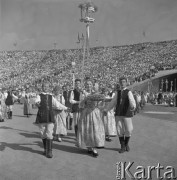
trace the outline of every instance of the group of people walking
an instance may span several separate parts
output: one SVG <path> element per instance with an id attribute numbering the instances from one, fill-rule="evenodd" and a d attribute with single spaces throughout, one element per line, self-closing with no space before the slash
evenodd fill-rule
<path id="1" fill-rule="evenodd" d="M 12 119 L 13 111 L 13 106 L 15 102 L 19 102 L 19 103 L 24 105 L 23 112 L 24 115 L 28 117 L 31 115 L 32 111 L 32 109 L 35 105 L 35 101 L 34 101 L 36 97 L 36 93 L 33 93 L 29 91 L 29 88 L 27 88 L 23 90 L 19 91 L 14 91 L 11 87 L 7 89 L 4 88 L 0 89 L 0 122 L 4 122 L 7 119 Z"/>
<path id="2" fill-rule="evenodd" d="M 90 154 L 94 157 L 99 156 L 97 149 L 105 147 L 105 141 L 111 141 L 111 137 L 118 136 L 121 147 L 118 153 L 122 153 L 130 151 L 129 143 L 133 129 L 132 117 L 142 109 L 147 101 L 151 102 L 150 94 L 147 93 L 134 91 L 133 94 L 127 87 L 127 79 L 123 77 L 119 79 L 119 85 L 114 90 L 107 87 L 100 89 L 98 83 L 94 84 L 91 79 L 87 79 L 83 87 L 80 79 L 75 79 L 75 87 L 72 91 L 67 83 L 61 90 L 60 86 L 55 86 L 52 90 L 49 82 L 42 83 L 42 91 L 34 93 L 30 92 L 28 88 L 17 95 L 14 94 L 10 87 L 7 92 L 1 88 L 0 95 L 0 121 L 3 122 L 7 118 L 12 119 L 12 115 L 14 100 L 19 100 L 20 103 L 24 104 L 24 110 L 23 112 L 28 118 L 31 113 L 31 108 L 35 106 L 38 110 L 35 123 L 39 128 L 40 133 L 43 144 L 44 150 L 43 154 L 48 158 L 53 158 L 52 147 L 53 141 L 62 142 L 62 137 L 67 135 L 67 130 L 71 130 L 74 128 L 76 143 L 77 148 L 87 149 L 88 154 Z M 162 103 L 164 98 L 163 93 L 159 92 L 157 99 L 158 104 Z"/>
<path id="3" fill-rule="evenodd" d="M 85 83 L 85 89 L 81 88 L 81 80 L 76 78 L 75 83 L 75 89 L 70 91 L 68 87 L 64 87 L 64 92 L 61 94 L 60 89 L 57 85 L 54 89 L 53 94 L 49 93 L 50 89 L 49 83 L 45 82 L 42 86 L 42 91 L 37 97 L 35 101 L 38 108 L 38 111 L 36 119 L 36 124 L 38 125 L 42 140 L 44 149 L 44 155 L 49 158 L 53 158 L 52 150 L 52 146 L 53 140 L 61 141 L 60 135 L 67 135 L 67 129 L 72 129 L 72 122 L 74 122 L 74 128 L 76 140 L 76 146 L 80 148 L 86 148 L 88 153 L 94 157 L 98 156 L 97 148 L 105 146 L 105 140 L 111 141 L 111 136 L 116 136 L 118 135 L 121 146 L 120 153 L 123 153 L 130 150 L 129 146 L 129 142 L 133 129 L 132 118 L 136 107 L 136 103 L 133 95 L 131 91 L 126 88 L 127 84 L 127 79 L 123 77 L 124 78 L 120 78 L 120 89 L 118 89 L 114 92 L 109 92 L 108 89 L 99 90 L 98 86 L 95 86 L 89 78 Z"/>
<path id="4" fill-rule="evenodd" d="M 5 89 L 1 89 L 0 94 L 0 122 L 4 122 L 6 118 L 7 119 L 8 117 L 8 119 L 12 119 L 12 115 L 13 109 L 14 100 L 18 99 L 18 97 L 14 95 L 11 88 L 9 88 L 9 89 L 6 93 Z"/>

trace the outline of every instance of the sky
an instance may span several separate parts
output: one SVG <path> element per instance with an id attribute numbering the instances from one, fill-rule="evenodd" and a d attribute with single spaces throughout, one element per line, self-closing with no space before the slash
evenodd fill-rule
<path id="1" fill-rule="evenodd" d="M 79 4 L 88 1 L 80 0 L 0 0 L 0 50 L 44 50 L 53 49 L 55 45 L 57 49 L 68 49 L 81 47 L 81 44 L 77 43 L 78 34 L 85 34 L 86 29 L 85 24 L 80 22 L 80 11 L 78 7 Z M 90 25 L 90 47 L 101 46 L 117 46 L 145 42 L 152 42 L 177 39 L 177 0 L 91 0 L 98 7 L 98 11 L 92 15 L 96 21 Z"/>

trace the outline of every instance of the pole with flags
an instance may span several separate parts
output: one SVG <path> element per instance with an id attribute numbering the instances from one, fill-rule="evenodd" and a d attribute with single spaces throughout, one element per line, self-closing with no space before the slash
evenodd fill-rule
<path id="1" fill-rule="evenodd" d="M 85 23 L 86 25 L 86 38 L 84 39 L 83 48 L 84 49 L 83 54 L 82 71 L 82 83 L 83 85 L 84 77 L 84 70 L 86 55 L 86 49 L 87 51 L 87 59 L 89 55 L 89 39 L 90 33 L 89 24 L 94 22 L 95 20 L 95 19 L 91 17 L 91 13 L 95 13 L 97 11 L 97 7 L 91 2 L 85 2 L 87 3 L 83 3 L 78 6 L 81 10 L 81 17 L 80 21 Z"/>

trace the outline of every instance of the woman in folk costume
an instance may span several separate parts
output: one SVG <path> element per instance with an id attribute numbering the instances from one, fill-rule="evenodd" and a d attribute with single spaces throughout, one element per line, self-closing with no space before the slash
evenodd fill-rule
<path id="1" fill-rule="evenodd" d="M 22 96 L 20 101 L 22 102 L 24 106 L 23 107 L 23 114 L 27 116 L 28 118 L 31 113 L 31 109 L 30 98 L 29 90 L 27 88 L 24 95 L 23 93 L 23 96 Z"/>
<path id="2" fill-rule="evenodd" d="M 24 104 L 25 95 L 26 93 L 24 89 L 22 89 L 20 95 L 19 99 L 20 97 L 20 104 Z"/>
<path id="3" fill-rule="evenodd" d="M 54 119 L 54 109 L 59 110 L 67 110 L 67 107 L 66 107 L 56 100 L 49 92 L 49 82 L 48 84 L 47 82 L 42 85 L 43 92 L 40 93 L 37 97 L 35 102 L 37 107 L 38 107 L 38 111 L 36 119 L 36 125 L 37 123 L 40 131 L 40 134 L 43 142 L 44 150 L 44 156 L 45 154 L 47 158 L 53 158 L 52 149 L 53 132 L 55 120 Z"/>
<path id="4" fill-rule="evenodd" d="M 31 96 L 29 92 L 29 89 L 26 89 L 26 92 L 24 102 L 24 116 L 25 114 L 28 118 L 29 116 L 30 115 L 31 115 L 32 106 L 31 105 Z"/>
<path id="5" fill-rule="evenodd" d="M 87 147 L 88 149 L 88 153 L 93 155 L 93 157 L 97 157 L 98 155 L 98 153 L 95 148 L 98 147 L 104 147 L 105 139 L 105 134 L 103 122 L 101 116 L 101 112 L 99 108 L 99 106 L 100 98 L 99 100 L 100 94 L 94 92 L 93 89 L 93 85 L 91 81 L 92 80 L 87 80 L 86 85 L 85 97 L 83 101 L 80 104 L 80 108 L 83 109 L 78 123 L 78 134 L 77 138 L 78 146 L 81 148 Z M 103 96 L 102 94 L 101 97 Z"/>
<path id="6" fill-rule="evenodd" d="M 66 114 L 64 110 L 54 110 L 54 117 L 55 121 L 54 128 L 54 140 L 59 141 L 57 142 L 61 142 L 62 140 L 61 135 L 64 136 L 62 135 L 67 135 L 66 119 Z M 60 87 L 58 86 L 56 86 L 53 91 L 54 95 L 54 96 L 58 102 L 59 102 L 64 105 L 65 105 L 65 101 L 63 96 L 62 95 L 61 93 L 60 95 Z"/>
<path id="7" fill-rule="evenodd" d="M 3 88 L 1 93 L 0 91 L 0 95 L 1 109 L 1 118 L 0 122 L 4 122 L 5 118 L 6 120 L 6 114 L 7 116 L 6 112 L 7 114 L 5 101 L 7 97 L 4 91 L 4 90 Z"/>
<path id="8" fill-rule="evenodd" d="M 7 112 L 9 120 L 10 119 L 12 119 L 12 113 L 13 109 L 14 99 L 18 99 L 19 98 L 12 93 L 12 89 L 10 87 L 8 93 L 5 103 L 7 107 Z"/>
<path id="9" fill-rule="evenodd" d="M 114 108 L 109 111 L 108 112 L 105 117 L 102 112 L 102 117 L 104 125 L 106 138 L 104 139 L 107 141 L 111 141 L 111 138 L 109 138 L 117 135 L 116 125 L 114 112 Z M 102 92 L 105 96 L 106 99 L 105 102 L 102 102 L 103 109 L 107 106 L 114 96 L 116 94 L 114 93 L 111 94 L 112 96 L 109 95 L 109 90 L 105 88 L 102 91 Z"/>
<path id="10" fill-rule="evenodd" d="M 35 100 L 37 95 L 35 91 L 35 88 L 33 87 L 32 86 L 31 91 L 30 96 L 31 94 L 30 102 L 32 109 L 35 109 Z"/>

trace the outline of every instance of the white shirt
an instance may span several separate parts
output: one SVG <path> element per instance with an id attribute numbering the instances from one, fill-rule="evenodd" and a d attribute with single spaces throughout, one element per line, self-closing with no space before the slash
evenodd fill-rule
<path id="1" fill-rule="evenodd" d="M 109 111 L 114 108 L 117 104 L 117 92 L 115 92 L 115 94 L 112 100 L 108 105 L 105 110 L 106 111 L 108 112 Z M 132 110 L 134 110 L 136 107 L 136 103 L 133 95 L 131 91 L 128 92 L 129 103 Z M 127 88 L 122 89 L 124 90 Z"/>
<path id="2" fill-rule="evenodd" d="M 70 98 L 69 100 L 71 104 L 79 104 L 81 100 L 85 99 L 84 98 L 83 94 L 81 92 L 80 95 L 80 101 L 78 101 L 74 100 L 74 91 L 71 91 Z"/>
<path id="3" fill-rule="evenodd" d="M 59 110 L 67 110 L 67 107 L 62 104 L 58 101 L 52 96 L 52 108 Z M 37 95 L 35 102 L 36 104 L 41 102 L 41 98 L 40 95 Z M 41 93 L 44 94 L 48 94 L 46 93 Z"/>
<path id="4" fill-rule="evenodd" d="M 12 93 L 12 94 L 13 99 L 17 99 L 19 98 Z"/>
<path id="5" fill-rule="evenodd" d="M 138 93 L 137 96 L 137 100 L 139 104 L 141 101 L 141 97 Z"/>
<path id="6" fill-rule="evenodd" d="M 8 94 L 7 92 L 4 92 L 5 98 L 7 98 Z"/>

